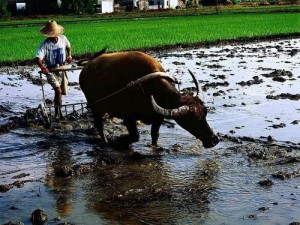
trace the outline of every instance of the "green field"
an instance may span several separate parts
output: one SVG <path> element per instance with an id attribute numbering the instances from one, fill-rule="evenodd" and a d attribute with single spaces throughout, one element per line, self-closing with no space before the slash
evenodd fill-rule
<path id="1" fill-rule="evenodd" d="M 209 15 L 216 14 L 216 7 L 201 7 L 199 8 L 194 8 L 179 10 L 163 10 L 143 11 L 123 12 L 104 14 L 100 14 L 70 15 L 60 15 L 38 16 L 29 17 L 25 18 L 21 17 L 4 19 L 0 20 L 0 27 L 6 26 L 19 25 L 35 25 L 44 23 L 48 18 L 54 17 L 56 21 L 62 24 L 69 23 L 73 23 L 87 21 L 93 21 L 120 20 L 127 20 L 141 18 L 166 17 L 190 16 Z M 253 3 L 245 3 L 246 5 L 237 4 L 237 5 L 226 7 L 222 7 L 222 6 L 218 8 L 219 13 L 224 14 L 228 14 L 249 13 L 253 14 L 258 13 L 273 13 L 294 12 L 299 13 L 300 9 L 299 5 L 272 5 L 265 7 L 253 6 Z"/>
<path id="2" fill-rule="evenodd" d="M 233 39 L 260 37 L 300 33 L 300 20 L 299 13 L 291 12 L 284 12 L 282 13 L 257 13 L 253 14 L 245 13 L 236 14 L 224 13 L 217 15 L 205 15 L 189 16 L 146 18 L 141 18 L 121 20 L 101 20 L 85 22 L 71 23 L 62 23 L 66 30 L 65 34 L 72 44 L 73 56 L 79 56 L 88 53 L 96 52 L 107 45 L 109 51 L 115 51 L 133 49 L 142 49 L 150 47 L 181 44 L 207 42 L 212 42 L 220 40 L 235 40 Z M 34 58 L 36 50 L 44 37 L 38 33 L 42 23 L 37 25 L 15 27 L 3 26 L 0 29 L 0 63 L 5 64 L 9 62 L 22 61 L 30 60 Z"/>

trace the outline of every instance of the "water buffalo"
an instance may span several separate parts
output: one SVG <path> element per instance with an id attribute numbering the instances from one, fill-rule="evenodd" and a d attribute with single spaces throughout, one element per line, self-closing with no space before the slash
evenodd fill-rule
<path id="1" fill-rule="evenodd" d="M 219 141 L 217 136 L 213 133 L 206 120 L 207 109 L 202 101 L 198 96 L 182 95 L 175 87 L 172 78 L 168 76 L 161 64 L 153 58 L 148 55 L 141 52 L 133 51 L 127 52 L 105 53 L 89 61 L 81 71 L 79 80 L 80 86 L 83 91 L 94 116 L 95 126 L 104 142 L 107 142 L 103 129 L 102 118 L 107 113 L 112 117 L 117 117 L 123 119 L 124 123 L 128 130 L 129 134 L 126 138 L 126 143 L 130 144 L 139 140 L 139 136 L 136 124 L 136 120 L 140 120 L 147 124 L 152 124 L 151 129 L 152 145 L 157 145 L 160 127 L 166 117 L 174 119 L 180 126 L 202 141 L 204 147 L 208 148 L 216 145 Z"/>

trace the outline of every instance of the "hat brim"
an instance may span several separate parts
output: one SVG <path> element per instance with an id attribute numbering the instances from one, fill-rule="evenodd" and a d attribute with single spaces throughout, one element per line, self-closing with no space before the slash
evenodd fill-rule
<path id="1" fill-rule="evenodd" d="M 56 28 L 55 30 L 51 30 L 47 27 L 45 26 L 40 29 L 40 33 L 44 36 L 49 37 L 56 37 L 62 35 L 64 32 L 64 28 L 60 25 L 57 24 Z"/>

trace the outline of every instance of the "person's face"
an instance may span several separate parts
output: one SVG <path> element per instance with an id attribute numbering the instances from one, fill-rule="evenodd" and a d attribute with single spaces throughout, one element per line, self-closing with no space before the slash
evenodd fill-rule
<path id="1" fill-rule="evenodd" d="M 58 42 L 58 37 L 48 37 L 48 38 L 51 42 L 56 43 Z"/>

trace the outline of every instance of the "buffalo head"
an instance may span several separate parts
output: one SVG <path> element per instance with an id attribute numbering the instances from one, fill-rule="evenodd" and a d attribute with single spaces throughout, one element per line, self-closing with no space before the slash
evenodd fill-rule
<path id="1" fill-rule="evenodd" d="M 207 122 L 206 117 L 207 113 L 207 109 L 202 100 L 200 100 L 198 96 L 182 96 L 180 101 L 184 102 L 183 106 L 175 109 L 166 109 L 158 105 L 155 100 L 153 96 L 151 96 L 151 100 L 153 108 L 157 113 L 170 118 L 174 119 L 179 125 L 197 138 L 201 140 L 205 148 L 209 148 L 214 146 L 218 144 L 219 140 L 210 127 Z"/>

